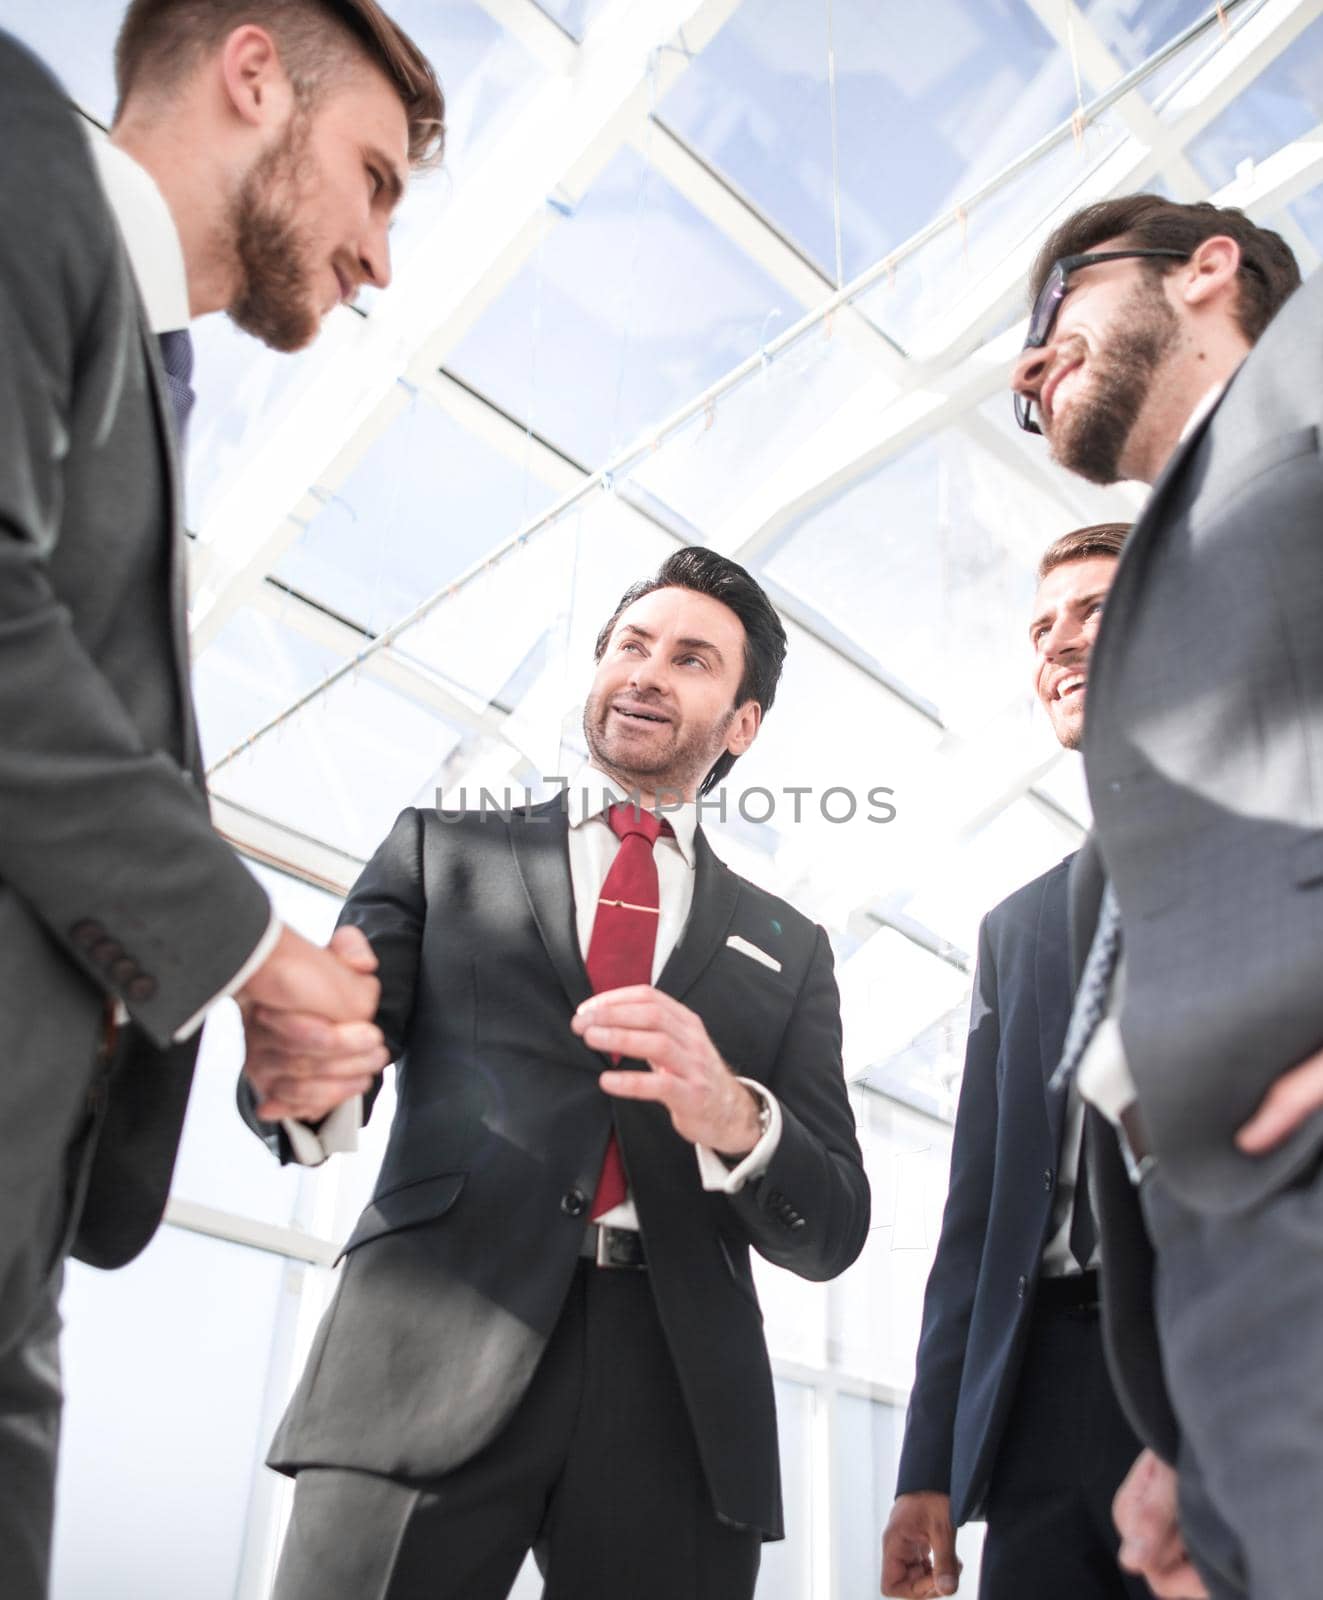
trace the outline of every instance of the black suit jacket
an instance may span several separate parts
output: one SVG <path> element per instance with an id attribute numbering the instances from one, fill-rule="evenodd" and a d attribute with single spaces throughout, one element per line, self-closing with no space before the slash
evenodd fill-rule
<path id="1" fill-rule="evenodd" d="M 467 1460 L 495 1435 L 519 1401 L 559 1315 L 584 1234 L 588 1210 L 613 1117 L 647 1249 L 649 1279 L 686 1400 L 715 1509 L 725 1521 L 782 1534 L 773 1392 L 748 1250 L 813 1280 L 835 1276 L 859 1255 L 869 1223 L 868 1189 L 842 1074 L 839 1006 L 827 936 L 786 904 L 729 872 L 700 834 L 691 917 L 658 985 L 699 1014 L 722 1057 L 739 1073 L 765 1082 L 781 1103 L 784 1133 L 767 1173 L 734 1197 L 702 1190 L 693 1148 L 676 1134 L 663 1107 L 608 1099 L 596 1083 L 605 1062 L 570 1031 L 571 1013 L 591 992 L 577 942 L 564 808 L 556 801 L 505 817 L 406 810 L 355 886 L 342 919 L 364 929 L 381 961 L 381 1025 L 397 1058 L 398 1106 L 375 1194 L 347 1244 L 341 1280 L 269 1459 L 284 1471 L 327 1462 L 410 1478 L 431 1478 Z M 782 963 L 779 973 L 726 946 L 737 933 Z"/>
<path id="2" fill-rule="evenodd" d="M 209 825 L 188 681 L 184 553 L 172 430 L 158 357 L 125 251 L 94 171 L 84 128 L 42 66 L 0 32 L 0 600 L 0 1017 L 6 1048 L 0 1079 L 0 1348 L 25 1319 L 64 1243 L 98 1266 L 125 1262 L 150 1239 L 165 1204 L 197 1043 L 173 1044 L 173 1034 L 231 979 L 258 941 L 269 917 L 265 894 Z M 69 1215 L 65 1151 L 87 1124 L 90 1106 L 105 1119 L 80 1204 Z M 131 1017 L 112 1056 L 98 1056 L 108 1000 L 123 1000 Z"/>
<path id="3" fill-rule="evenodd" d="M 921 1335 L 896 1492 L 948 1492 L 956 1524 L 981 1515 L 1023 1359 L 1034 1288 L 1050 1226 L 1066 1096 L 1047 1085 L 1062 1052 L 1072 993 L 1068 940 L 1068 859 L 1005 899 L 986 916 L 981 929 L 969 1037 L 952 1151 L 950 1185 L 940 1239 L 926 1291 Z"/>

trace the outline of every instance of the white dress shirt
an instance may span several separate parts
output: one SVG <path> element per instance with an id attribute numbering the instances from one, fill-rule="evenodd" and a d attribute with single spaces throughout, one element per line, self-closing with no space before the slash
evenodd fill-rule
<path id="1" fill-rule="evenodd" d="M 569 865 L 580 951 L 586 962 L 600 892 L 621 843 L 604 816 L 611 805 L 632 798 L 615 782 L 588 764 L 581 769 L 563 796 L 568 818 Z M 697 809 L 692 803 L 663 812 L 674 837 L 660 837 L 654 847 L 659 883 L 659 916 L 652 971 L 654 985 L 686 926 L 693 900 L 696 857 Z M 765 1171 L 780 1141 L 782 1120 L 777 1098 L 755 1080 L 739 1078 L 769 1109 L 769 1126 L 752 1150 L 731 1169 L 716 1153 L 702 1146 L 694 1146 L 703 1188 L 732 1195 Z M 359 1097 L 333 1111 L 316 1134 L 304 1124 L 284 1122 L 296 1161 L 315 1165 L 333 1152 L 355 1149 L 363 1111 Z M 632 1197 L 628 1194 L 623 1202 L 599 1219 L 604 1225 L 637 1229 L 638 1219 Z"/>
<path id="2" fill-rule="evenodd" d="M 88 137 L 99 178 L 125 244 L 152 332 L 158 335 L 188 327 L 190 319 L 187 280 L 183 252 L 175 222 L 165 200 L 151 175 L 89 122 Z M 238 992 L 267 959 L 279 940 L 283 926 L 273 912 L 258 944 L 231 980 L 173 1034 L 176 1043 L 193 1037 L 214 1005 Z M 130 1018 L 123 1001 L 116 1001 L 116 1022 L 123 1026 Z"/>
<path id="3" fill-rule="evenodd" d="M 1114 1124 L 1119 1125 L 1121 1113 L 1136 1100 L 1136 1089 L 1125 1053 L 1119 1023 L 1124 987 L 1125 960 L 1123 943 L 1122 952 L 1112 976 L 1105 1013 L 1083 1053 L 1077 1072 L 1079 1094 Z M 1205 418 L 1220 398 L 1226 386 L 1225 380 L 1212 385 L 1195 405 L 1179 436 L 1178 445 L 1184 442 Z"/>

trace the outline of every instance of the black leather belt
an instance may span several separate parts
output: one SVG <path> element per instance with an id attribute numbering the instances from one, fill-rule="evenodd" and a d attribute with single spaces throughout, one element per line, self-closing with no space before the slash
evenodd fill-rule
<path id="1" fill-rule="evenodd" d="M 1100 1305 L 1099 1275 L 1095 1269 L 1080 1273 L 1072 1273 L 1060 1276 L 1040 1276 L 1036 1287 L 1035 1306 L 1045 1309 L 1084 1312 L 1096 1312 Z"/>
<path id="2" fill-rule="evenodd" d="M 637 1230 L 590 1224 L 585 1231 L 579 1254 L 602 1268 L 645 1269 L 647 1264 L 642 1237 Z"/>

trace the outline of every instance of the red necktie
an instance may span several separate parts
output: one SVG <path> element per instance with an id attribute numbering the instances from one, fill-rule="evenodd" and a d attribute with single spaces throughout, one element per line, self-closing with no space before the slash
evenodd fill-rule
<path id="1" fill-rule="evenodd" d="M 671 826 L 650 812 L 622 802 L 607 810 L 606 820 L 621 842 L 600 892 L 586 959 L 586 968 L 594 993 L 651 982 L 659 913 L 659 882 L 653 847 L 660 833 L 671 834 Z M 620 1204 L 627 1195 L 627 1182 L 614 1130 L 609 1140 L 590 1213 L 593 1221 Z"/>

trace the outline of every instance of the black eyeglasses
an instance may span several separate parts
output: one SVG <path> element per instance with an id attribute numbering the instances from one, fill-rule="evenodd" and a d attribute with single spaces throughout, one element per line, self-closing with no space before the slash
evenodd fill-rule
<path id="1" fill-rule="evenodd" d="M 1053 263 L 1037 296 L 1030 316 L 1028 333 L 1022 350 L 1041 348 L 1049 338 L 1067 290 L 1070 275 L 1080 268 L 1102 262 L 1121 259 L 1152 258 L 1190 259 L 1190 253 L 1168 249 L 1135 249 L 1077 254 L 1060 258 Z M 1024 431 L 1041 435 L 1041 429 L 1031 416 L 1032 400 L 1017 390 L 1013 394 L 1015 420 Z"/>

